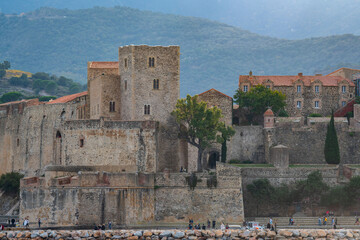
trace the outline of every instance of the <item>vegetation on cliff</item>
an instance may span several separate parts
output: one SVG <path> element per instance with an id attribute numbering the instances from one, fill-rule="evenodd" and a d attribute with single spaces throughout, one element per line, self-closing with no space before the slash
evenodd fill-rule
<path id="1" fill-rule="evenodd" d="M 40 65 L 42 71 L 64 76 L 85 82 L 86 76 L 87 61 L 117 61 L 117 47 L 121 45 L 137 44 L 160 45 L 181 45 L 181 91 L 183 97 L 188 93 L 192 95 L 209 89 L 209 85 L 231 96 L 236 88 L 239 74 L 246 74 L 251 68 L 255 75 L 293 75 L 299 72 L 306 74 L 312 74 L 316 71 L 326 68 L 330 72 L 338 67 L 350 64 L 359 64 L 360 54 L 360 37 L 349 34 L 318 38 L 312 38 L 301 40 L 289 40 L 279 39 L 262 36 L 228 25 L 204 19 L 143 11 L 122 7 L 106 8 L 97 7 L 90 9 L 75 10 L 43 8 L 27 13 L 22 16 L 7 16 L 0 13 L 0 49 L 2 49 L 2 58 L 8 59 L 19 68 L 32 72 L 38 71 Z"/>
<path id="2" fill-rule="evenodd" d="M 342 185 L 330 187 L 323 181 L 322 174 L 318 171 L 314 171 L 308 175 L 307 179 L 305 180 L 298 181 L 292 184 L 282 184 L 279 186 L 273 186 L 268 179 L 259 179 L 254 181 L 246 186 L 248 192 L 244 194 L 245 203 L 247 208 L 253 206 L 257 208 L 256 213 L 257 217 L 261 215 L 261 210 L 268 208 L 278 209 L 282 212 L 277 214 L 288 214 L 288 209 L 295 204 L 300 204 L 305 208 L 310 208 L 312 209 L 317 206 L 324 206 L 330 209 L 336 209 L 340 214 L 345 208 L 350 208 L 358 204 L 358 200 L 360 197 L 360 176 L 357 176 L 350 179 L 349 183 Z"/>
<path id="3" fill-rule="evenodd" d="M 82 85 L 73 81 L 72 79 L 67 78 L 63 76 L 58 77 L 58 76 L 43 72 L 38 72 L 34 74 L 18 70 L 10 70 L 10 61 L 5 61 L 0 64 L 0 95 L 3 94 L 0 100 L 2 103 L 19 100 L 27 98 L 34 98 L 40 95 L 53 95 L 57 97 L 75 93 L 83 91 L 86 89 L 86 85 Z M 2 69 L 5 74 L 1 74 Z M 55 97 L 51 97 L 52 99 Z"/>
<path id="4" fill-rule="evenodd" d="M 327 130 L 324 149 L 325 159 L 328 164 L 339 164 L 340 162 L 340 153 L 337 135 L 334 123 L 334 114 L 332 114 L 330 122 L 328 125 Z"/>

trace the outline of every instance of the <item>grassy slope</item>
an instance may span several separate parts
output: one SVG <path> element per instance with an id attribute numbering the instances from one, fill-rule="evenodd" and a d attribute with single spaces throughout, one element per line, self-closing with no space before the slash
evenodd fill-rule
<path id="1" fill-rule="evenodd" d="M 181 45 L 181 95 L 199 93 L 213 87 L 230 95 L 236 90 L 238 74 L 246 74 L 251 70 L 257 75 L 273 75 L 296 74 L 300 72 L 311 74 L 318 69 L 329 68 L 347 63 L 358 64 L 360 60 L 360 37 L 351 35 L 345 35 L 322 38 L 315 38 L 295 41 L 283 40 L 261 36 L 227 25 L 198 18 L 186 17 L 141 11 L 128 8 L 118 7 L 114 8 L 99 8 L 71 11 L 44 8 L 28 14 L 24 17 L 10 17 L 0 16 L 0 59 L 9 60 L 13 66 L 30 72 L 43 71 L 59 75 L 64 75 L 84 82 L 86 78 L 86 62 L 106 60 L 112 61 L 117 59 L 117 47 L 121 45 L 136 44 L 161 45 Z"/>

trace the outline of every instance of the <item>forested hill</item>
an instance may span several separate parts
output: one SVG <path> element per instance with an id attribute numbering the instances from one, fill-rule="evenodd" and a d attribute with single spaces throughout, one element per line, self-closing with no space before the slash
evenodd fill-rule
<path id="1" fill-rule="evenodd" d="M 30 72 L 42 71 L 65 76 L 85 82 L 87 61 L 116 61 L 118 52 L 117 47 L 122 45 L 135 44 L 162 45 L 181 45 L 181 95 L 199 93 L 210 88 L 215 88 L 232 96 L 236 88 L 239 74 L 247 74 L 251 69 L 255 75 L 294 75 L 300 72 L 311 74 L 318 70 L 329 69 L 350 64 L 355 65 L 360 63 L 360 36 L 344 35 L 292 41 L 260 36 L 235 27 L 203 19 L 143 11 L 123 7 L 107 8 L 96 8 L 81 10 L 63 10 L 44 8 L 28 13 L 23 16 L 10 16 L 0 15 L 0 60 L 7 60 L 17 67 Z"/>

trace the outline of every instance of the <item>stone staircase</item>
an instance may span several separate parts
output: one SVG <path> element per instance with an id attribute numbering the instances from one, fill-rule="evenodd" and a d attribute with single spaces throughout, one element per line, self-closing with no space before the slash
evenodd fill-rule
<path id="1" fill-rule="evenodd" d="M 293 227 L 306 226 L 319 226 L 318 223 L 318 217 L 293 217 L 294 223 Z M 346 226 L 351 226 L 358 227 L 358 225 L 355 225 L 355 221 L 356 217 L 354 216 L 339 216 L 341 217 L 337 217 L 337 227 Z M 277 221 L 277 226 L 289 226 L 289 217 L 275 217 L 274 219 L 273 217 L 273 222 Z M 259 218 L 255 218 L 255 221 L 260 223 L 262 225 L 266 226 L 270 218 L 266 217 L 257 217 Z M 332 217 L 328 217 L 327 226 L 323 226 L 327 228 L 331 226 L 331 221 Z"/>

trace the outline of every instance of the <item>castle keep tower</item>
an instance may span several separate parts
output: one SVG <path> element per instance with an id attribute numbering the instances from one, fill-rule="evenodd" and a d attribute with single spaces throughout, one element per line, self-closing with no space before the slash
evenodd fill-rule
<path id="1" fill-rule="evenodd" d="M 179 46 L 170 46 L 166 47 L 160 46 L 150 46 L 143 45 L 139 46 L 129 46 L 119 47 L 119 70 L 121 85 L 120 89 L 121 107 L 121 120 L 151 120 L 158 121 L 163 123 L 168 121 L 170 114 L 173 110 L 180 95 L 180 89 L 179 85 L 180 79 L 180 50 Z"/>

